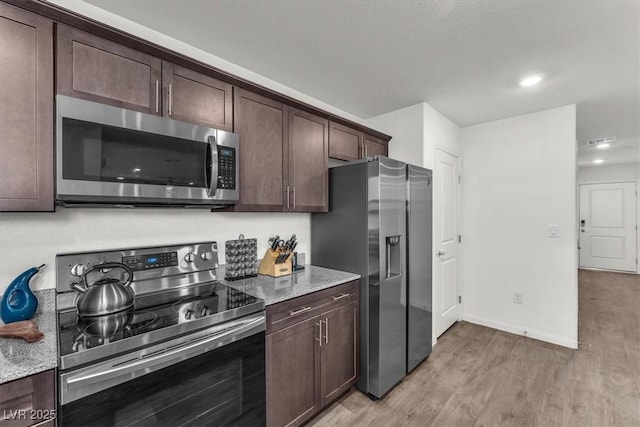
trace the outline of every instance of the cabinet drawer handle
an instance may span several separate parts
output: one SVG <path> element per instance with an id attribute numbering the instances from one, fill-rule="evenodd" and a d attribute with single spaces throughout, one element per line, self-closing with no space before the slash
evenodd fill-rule
<path id="1" fill-rule="evenodd" d="M 172 116 L 172 103 L 173 99 L 172 94 L 172 84 L 169 84 L 169 89 L 168 87 L 169 94 L 168 116 Z"/>
<path id="2" fill-rule="evenodd" d="M 338 296 L 333 296 L 332 299 L 334 301 L 336 301 L 347 297 L 350 296 L 350 293 L 345 293 Z"/>
<path id="3" fill-rule="evenodd" d="M 287 210 L 290 210 L 290 186 L 287 186 Z"/>
<path id="4" fill-rule="evenodd" d="M 297 209 L 296 208 L 296 188 L 297 187 L 293 186 L 293 210 Z"/>
<path id="5" fill-rule="evenodd" d="M 329 335 L 328 318 L 325 318 L 325 343 L 327 343 L 328 345 Z"/>
<path id="6" fill-rule="evenodd" d="M 318 340 L 320 348 L 322 345 L 322 320 L 315 324 L 319 327 L 319 334 L 317 339 L 316 337 L 316 340 L 317 342 Z"/>
<path id="7" fill-rule="evenodd" d="M 158 113 L 159 113 L 159 80 L 156 80 L 155 83 L 155 98 L 156 96 L 155 103 L 155 112 Z"/>
<path id="8" fill-rule="evenodd" d="M 301 313 L 305 312 L 312 309 L 312 307 L 311 306 L 307 306 L 295 311 L 291 311 L 289 312 L 289 316 L 294 316 Z"/>

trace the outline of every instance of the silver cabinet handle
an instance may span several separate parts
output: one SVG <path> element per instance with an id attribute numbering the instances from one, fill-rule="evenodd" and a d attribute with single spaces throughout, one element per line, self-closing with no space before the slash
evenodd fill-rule
<path id="1" fill-rule="evenodd" d="M 334 301 L 336 301 L 347 297 L 351 294 L 349 293 L 345 293 L 338 296 L 333 296 L 332 299 Z"/>
<path id="2" fill-rule="evenodd" d="M 325 343 L 328 344 L 329 336 L 328 318 L 325 318 Z"/>
<path id="3" fill-rule="evenodd" d="M 302 307 L 304 308 L 295 311 L 291 311 L 289 312 L 289 316 L 294 316 L 301 313 L 311 310 L 313 308 L 310 306 L 306 306 L 308 307 Z"/>
<path id="4" fill-rule="evenodd" d="M 169 89 L 168 87 L 169 94 L 169 98 L 168 115 L 171 116 L 172 116 L 172 84 L 169 84 Z"/>
<path id="5" fill-rule="evenodd" d="M 287 186 L 287 210 L 290 210 L 290 188 L 291 187 Z"/>
<path id="6" fill-rule="evenodd" d="M 437 252 L 437 256 L 440 257 L 444 256 L 447 252 L 441 251 L 440 250 Z"/>
<path id="7" fill-rule="evenodd" d="M 158 113 L 159 113 L 159 80 L 156 80 L 155 83 L 155 112 Z"/>
<path id="8" fill-rule="evenodd" d="M 322 345 L 322 320 L 315 324 L 319 327 L 319 333 L 318 338 L 315 339 L 319 342 L 319 344 L 320 348 Z"/>
<path id="9" fill-rule="evenodd" d="M 293 186 L 293 210 L 297 209 L 296 208 L 296 188 L 297 187 Z"/>

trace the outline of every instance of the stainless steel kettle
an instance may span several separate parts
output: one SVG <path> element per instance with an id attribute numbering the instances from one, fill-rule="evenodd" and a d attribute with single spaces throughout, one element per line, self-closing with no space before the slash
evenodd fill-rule
<path id="1" fill-rule="evenodd" d="M 126 310 L 133 307 L 135 294 L 130 286 L 133 278 L 133 272 L 128 266 L 115 262 L 110 263 L 105 263 L 96 265 L 86 270 L 82 276 L 81 283 L 74 284 L 73 288 L 80 293 L 76 305 L 79 317 L 101 316 Z M 103 278 L 88 285 L 87 280 L 88 274 L 96 270 L 112 269 L 117 268 L 124 270 L 128 276 L 124 282 L 114 278 Z"/>

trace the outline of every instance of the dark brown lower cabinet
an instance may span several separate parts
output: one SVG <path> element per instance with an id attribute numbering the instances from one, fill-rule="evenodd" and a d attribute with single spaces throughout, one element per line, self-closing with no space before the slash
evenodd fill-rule
<path id="1" fill-rule="evenodd" d="M 357 351 L 356 347 L 358 303 L 354 302 L 319 316 L 323 324 L 323 344 L 321 348 L 321 394 L 322 406 L 325 406 L 350 388 L 357 378 Z"/>
<path id="2" fill-rule="evenodd" d="M 24 427 L 36 425 L 53 426 L 56 415 L 55 396 L 55 370 L 50 370 L 0 385 L 0 412 L 3 416 L 0 420 L 0 426 L 13 427 Z"/>
<path id="3" fill-rule="evenodd" d="M 357 382 L 358 364 L 358 282 L 355 281 L 267 307 L 266 363 L 267 399 L 267 425 L 271 427 L 300 425 L 315 415 Z"/>

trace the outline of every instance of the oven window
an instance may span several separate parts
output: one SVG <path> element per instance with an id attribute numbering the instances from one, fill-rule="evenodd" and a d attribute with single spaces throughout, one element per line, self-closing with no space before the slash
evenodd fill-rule
<path id="1" fill-rule="evenodd" d="M 263 332 L 198 356 L 70 403 L 61 407 L 59 426 L 180 426 L 184 425 L 203 426 L 262 426 L 266 425 L 265 374 L 265 334 Z"/>
<path id="2" fill-rule="evenodd" d="M 208 144 L 200 142 L 154 134 L 67 118 L 63 118 L 63 178 L 71 180 L 178 186 L 189 187 L 205 187 L 205 163 L 207 159 Z"/>

